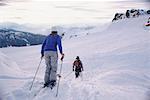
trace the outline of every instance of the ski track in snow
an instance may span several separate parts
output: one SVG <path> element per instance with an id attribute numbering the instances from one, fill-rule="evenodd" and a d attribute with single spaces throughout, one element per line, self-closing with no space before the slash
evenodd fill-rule
<path id="1" fill-rule="evenodd" d="M 32 89 L 33 90 L 29 91 L 34 74 L 40 60 L 40 50 L 41 46 L 22 47 L 20 48 L 14 47 L 8 48 L 4 48 L 0 49 L 0 60 L 1 58 L 0 66 L 3 66 L 0 68 L 3 72 L 0 75 L 0 100 L 63 100 L 131 100 L 131 98 L 134 100 L 150 100 L 150 52 L 150 34 L 148 29 L 142 28 L 148 17 L 149 16 L 141 16 L 143 17 L 121 20 L 122 21 L 117 21 L 109 25 L 106 30 L 100 31 L 101 27 L 97 27 L 93 29 L 89 35 L 76 37 L 69 39 L 64 39 L 63 43 L 65 55 L 65 60 L 64 58 L 62 77 L 60 83 L 59 93 L 57 98 L 55 97 L 56 93 L 56 87 L 52 90 L 48 88 L 42 89 L 40 92 L 39 90 L 43 84 L 43 79 L 45 67 L 44 61 L 43 60 Z M 79 55 L 83 63 L 84 71 L 79 79 L 75 79 L 74 73 L 70 73 L 72 70 L 72 63 L 77 55 Z M 11 64 L 7 62 L 11 60 Z M 66 78 L 65 76 L 69 74 Z M 35 96 L 36 92 L 38 94 Z M 60 61 L 59 66 L 60 68 Z"/>

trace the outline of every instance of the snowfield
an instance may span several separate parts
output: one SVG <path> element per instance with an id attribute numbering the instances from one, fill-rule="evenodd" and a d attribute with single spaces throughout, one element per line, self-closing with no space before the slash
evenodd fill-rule
<path id="1" fill-rule="evenodd" d="M 37 46 L 23 47 L 16 47 L 4 48 L 0 49 L 0 100 L 132 100 L 150 100 L 150 30 L 144 26 L 149 16 L 142 16 L 138 18 L 125 19 L 111 23 L 105 27 L 101 28 L 101 26 L 97 26 L 87 32 L 90 34 L 80 35 L 78 32 L 78 36 L 70 39 L 63 39 L 63 45 L 64 49 L 65 57 L 63 64 L 62 77 L 60 83 L 59 94 L 57 98 L 55 97 L 56 93 L 56 87 L 52 90 L 48 88 L 43 89 L 39 93 L 39 90 L 43 84 L 43 80 L 45 68 L 44 59 L 41 65 L 35 82 L 31 91 L 29 91 L 30 86 L 37 67 L 40 61 L 40 51 L 41 45 Z M 76 56 L 80 56 L 83 63 L 84 71 L 79 79 L 75 79 L 74 73 L 72 71 L 72 64 Z M 61 63 L 59 60 L 59 69 Z"/>

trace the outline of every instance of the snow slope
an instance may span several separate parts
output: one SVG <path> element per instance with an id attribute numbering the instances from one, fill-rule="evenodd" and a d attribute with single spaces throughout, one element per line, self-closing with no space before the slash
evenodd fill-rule
<path id="1" fill-rule="evenodd" d="M 1 68 L 1 72 L 0 75 L 19 75 L 20 70 L 16 63 L 9 59 L 7 56 L 0 52 L 0 59 L 1 63 L 0 61 Z M 8 63 L 8 61 L 9 61 L 9 62 Z"/>
<path id="2" fill-rule="evenodd" d="M 11 59 L 15 60 L 18 65 L 20 70 L 25 73 L 24 79 L 17 76 L 13 79 L 1 77 L 8 71 L 2 72 L 0 69 L 0 83 L 3 83 L 0 88 L 4 90 L 0 93 L 2 100 L 64 100 L 131 100 L 131 98 L 134 100 L 150 100 L 150 51 L 150 31 L 145 28 L 144 25 L 147 20 L 148 16 L 143 16 L 141 17 L 121 20 L 110 24 L 105 30 L 101 30 L 101 26 L 98 26 L 90 30 L 90 34 L 86 35 L 82 35 L 69 39 L 63 40 L 64 51 L 65 53 L 65 58 L 63 64 L 63 69 L 61 81 L 60 85 L 59 94 L 57 98 L 55 96 L 56 88 L 52 89 L 54 90 L 46 89 L 40 91 L 37 96 L 34 96 L 42 85 L 43 81 L 44 72 L 45 68 L 44 61 L 42 63 L 32 90 L 33 91 L 29 91 L 29 88 L 36 69 L 40 60 L 40 50 L 41 46 L 37 46 L 16 48 L 6 48 L 0 49 L 0 51 L 7 55 Z M 72 70 L 72 64 L 74 60 L 77 55 L 79 55 L 83 63 L 84 67 L 84 72 L 82 73 L 82 77 L 78 79 L 74 79 L 74 73 L 72 73 L 68 76 L 65 75 L 69 74 Z M 16 72 L 10 70 L 13 75 L 17 75 Z M 4 56 L 0 56 L 5 62 L 6 60 Z M 14 86 L 7 85 L 8 82 Z M 1 62 L 0 66 L 4 66 Z M 16 64 L 14 68 L 18 68 Z M 1 87 L 5 86 L 5 88 Z M 60 68 L 60 61 L 59 66 Z"/>

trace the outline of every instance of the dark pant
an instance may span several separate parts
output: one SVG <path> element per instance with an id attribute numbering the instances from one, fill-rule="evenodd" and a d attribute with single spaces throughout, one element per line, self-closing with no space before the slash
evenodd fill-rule
<path id="1" fill-rule="evenodd" d="M 75 69 L 75 76 L 77 79 L 80 75 L 81 69 Z"/>

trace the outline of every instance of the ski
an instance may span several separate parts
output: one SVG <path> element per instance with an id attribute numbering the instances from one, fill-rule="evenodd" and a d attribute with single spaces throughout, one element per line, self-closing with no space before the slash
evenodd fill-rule
<path id="1" fill-rule="evenodd" d="M 51 85 L 47 87 L 40 87 L 38 91 L 34 94 L 34 99 L 40 92 L 41 94 L 42 89 L 44 91 L 43 89 L 50 88 L 52 91 L 54 87 L 55 89 L 55 86 Z"/>
<path id="2" fill-rule="evenodd" d="M 59 79 L 58 78 L 58 83 L 57 84 L 55 83 L 52 84 L 51 82 L 49 86 L 41 87 L 34 95 L 35 98 L 41 91 L 42 90 L 45 88 L 50 88 L 52 91 L 55 86 L 57 88 L 56 93 L 55 97 L 56 96 L 57 98 L 58 94 L 59 86 L 61 75 L 60 76 L 62 68 L 62 62 L 61 64 L 60 73 L 58 74 L 57 75 Z"/>
<path id="3" fill-rule="evenodd" d="M 42 90 L 46 87 L 40 87 L 40 88 L 34 95 L 35 98 L 41 91 Z"/>

